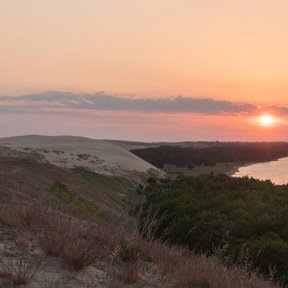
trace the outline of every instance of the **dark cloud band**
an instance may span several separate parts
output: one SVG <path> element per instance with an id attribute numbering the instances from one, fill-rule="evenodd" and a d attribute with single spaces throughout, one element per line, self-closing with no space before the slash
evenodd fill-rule
<path id="1" fill-rule="evenodd" d="M 251 113 L 258 109 L 257 105 L 246 103 L 238 103 L 220 100 L 216 100 L 208 98 L 190 98 L 181 96 L 169 99 L 152 98 L 146 99 L 120 97 L 100 92 L 93 94 L 79 94 L 55 91 L 57 92 L 49 92 L 27 95 L 16 97 L 0 97 L 0 113 L 12 113 L 12 111 L 17 111 L 17 113 L 36 113 L 40 109 L 42 114 L 47 108 L 51 113 L 51 109 L 61 108 L 62 111 L 66 109 L 80 110 L 86 110 L 123 111 L 134 111 L 148 113 L 189 113 L 212 114 L 224 114 Z M 288 112 L 288 107 L 273 107 L 282 112 Z"/>

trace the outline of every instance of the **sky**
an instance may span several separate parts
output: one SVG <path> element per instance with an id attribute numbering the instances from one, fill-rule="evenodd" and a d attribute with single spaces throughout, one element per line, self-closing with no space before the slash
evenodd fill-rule
<path id="1" fill-rule="evenodd" d="M 0 0 L 0 125 L 0 137 L 28 134 L 65 135 L 69 134 L 98 138 L 157 141 L 219 140 L 224 141 L 287 141 L 288 93 L 288 40 L 286 36 L 288 29 L 288 0 L 282 0 L 138 0 Z M 260 119 L 265 114 L 272 115 L 273 120 L 268 126 Z"/>

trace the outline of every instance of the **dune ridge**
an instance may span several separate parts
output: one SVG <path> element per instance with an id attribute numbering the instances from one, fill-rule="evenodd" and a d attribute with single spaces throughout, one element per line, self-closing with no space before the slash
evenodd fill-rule
<path id="1" fill-rule="evenodd" d="M 4 138 L 0 138 L 0 146 L 4 146 L 23 152 L 36 152 L 44 157 L 42 158 L 55 165 L 67 168 L 71 168 L 79 166 L 87 168 L 99 174 L 106 175 L 116 176 L 151 172 L 156 175 L 163 175 L 162 171 L 123 148 L 103 140 L 97 140 L 83 137 L 73 136 L 53 136 L 31 135 L 20 136 Z"/>

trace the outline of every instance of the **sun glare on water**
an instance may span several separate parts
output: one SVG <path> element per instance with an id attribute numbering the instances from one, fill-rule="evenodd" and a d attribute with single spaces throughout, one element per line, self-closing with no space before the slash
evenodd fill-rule
<path id="1" fill-rule="evenodd" d="M 272 126 L 276 123 L 276 120 L 272 115 L 268 114 L 263 114 L 265 115 L 261 115 L 259 121 L 261 126 L 267 127 L 271 127 Z"/>

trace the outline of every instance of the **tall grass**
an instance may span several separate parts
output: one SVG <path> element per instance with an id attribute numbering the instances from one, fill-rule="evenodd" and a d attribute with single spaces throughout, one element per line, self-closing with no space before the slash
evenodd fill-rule
<path id="1" fill-rule="evenodd" d="M 45 231 L 41 241 L 47 255 L 57 256 L 62 258 L 77 271 L 78 271 L 87 266 L 92 264 L 97 260 L 107 257 L 116 249 L 118 240 L 117 232 L 110 229 L 103 225 L 99 225 L 91 227 L 80 222 L 74 222 L 70 219 L 59 219 L 56 217 L 50 217 L 46 224 L 47 229 Z"/>

